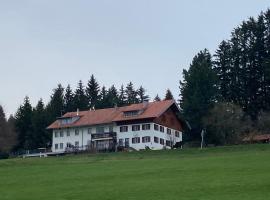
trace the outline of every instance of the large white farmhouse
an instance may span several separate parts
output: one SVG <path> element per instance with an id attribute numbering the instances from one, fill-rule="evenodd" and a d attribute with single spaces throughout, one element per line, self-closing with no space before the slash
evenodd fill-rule
<path id="1" fill-rule="evenodd" d="M 61 152 L 70 151 L 76 149 L 82 150 L 93 149 L 99 151 L 114 150 L 118 147 L 131 148 L 138 150 L 149 148 L 155 150 L 166 148 L 170 148 L 177 143 L 182 142 L 182 129 L 183 121 L 178 117 L 179 109 L 175 101 L 171 100 L 156 102 L 147 103 L 149 102 L 122 107 L 118 107 L 106 109 L 71 112 L 59 118 L 47 128 L 52 130 L 52 152 Z"/>

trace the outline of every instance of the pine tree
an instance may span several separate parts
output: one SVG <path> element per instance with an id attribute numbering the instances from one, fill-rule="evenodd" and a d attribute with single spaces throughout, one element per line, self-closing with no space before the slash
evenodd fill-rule
<path id="1" fill-rule="evenodd" d="M 80 80 L 78 84 L 77 88 L 75 92 L 74 99 L 74 105 L 76 109 L 83 110 L 88 110 L 89 107 L 88 106 L 89 102 L 88 104 L 88 99 L 85 93 L 85 91 L 82 81 Z"/>
<path id="2" fill-rule="evenodd" d="M 138 95 L 135 89 L 134 90 L 134 86 L 132 82 L 130 82 L 126 87 L 125 93 L 127 98 L 127 101 L 126 101 L 128 105 L 138 103 L 139 101 L 137 95 L 138 97 Z"/>
<path id="3" fill-rule="evenodd" d="M 172 92 L 171 93 L 170 89 L 167 89 L 165 97 L 164 101 L 165 100 L 173 100 L 174 98 Z"/>
<path id="4" fill-rule="evenodd" d="M 146 101 L 149 101 L 149 97 L 150 96 L 146 95 L 146 91 L 141 85 L 137 92 L 139 98 L 139 102 L 142 103 Z"/>
<path id="5" fill-rule="evenodd" d="M 99 100 L 99 92 L 100 88 L 98 83 L 95 78 L 94 75 L 91 75 L 91 77 L 89 81 L 88 82 L 86 89 L 86 94 L 88 98 L 89 103 L 89 107 L 92 108 L 96 107 L 97 104 Z"/>
<path id="6" fill-rule="evenodd" d="M 32 128 L 32 107 L 30 103 L 29 97 L 25 97 L 23 105 L 21 105 L 16 113 L 15 117 L 16 121 L 15 125 L 16 129 L 16 131 L 18 134 L 18 142 L 16 150 L 17 149 L 31 149 Z"/>
<path id="7" fill-rule="evenodd" d="M 71 85 L 68 85 L 65 91 L 64 100 L 64 110 L 65 114 L 67 112 L 72 112 L 73 110 L 73 113 L 76 109 L 74 105 L 74 95 L 70 86 Z"/>
<path id="8" fill-rule="evenodd" d="M 202 119 L 208 112 L 212 106 L 215 100 L 217 92 L 215 87 L 216 81 L 216 75 L 212 69 L 212 65 L 211 56 L 207 49 L 198 53 L 194 58 L 190 66 L 189 70 L 183 70 L 183 78 L 184 78 L 183 82 L 180 82 L 180 86 L 181 96 L 180 103 L 185 119 L 188 120 L 194 130 L 193 135 L 194 138 L 199 138 L 200 133 L 202 128 L 203 128 Z"/>

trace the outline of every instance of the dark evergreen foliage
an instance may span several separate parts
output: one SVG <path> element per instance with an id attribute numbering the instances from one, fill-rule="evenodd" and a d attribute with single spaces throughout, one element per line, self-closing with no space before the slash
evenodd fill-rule
<path id="1" fill-rule="evenodd" d="M 82 81 L 80 80 L 78 84 L 76 91 L 75 89 L 74 102 L 74 106 L 76 109 L 83 110 L 87 110 L 89 108 L 89 104 L 87 96 L 85 92 L 85 91 Z"/>
<path id="2" fill-rule="evenodd" d="M 86 93 L 89 103 L 88 107 L 89 106 L 91 108 L 95 108 L 98 103 L 99 99 L 99 93 L 100 89 L 99 85 L 94 76 L 95 75 L 91 75 L 91 77 L 89 81 L 88 82 L 86 89 Z"/>
<path id="3" fill-rule="evenodd" d="M 172 92 L 171 93 L 170 89 L 167 89 L 165 96 L 165 99 L 163 100 L 173 100 L 174 98 Z"/>
<path id="4" fill-rule="evenodd" d="M 146 95 L 146 91 L 141 85 L 137 92 L 139 98 L 139 102 L 142 103 L 146 101 L 149 101 L 149 97 L 150 96 Z"/>

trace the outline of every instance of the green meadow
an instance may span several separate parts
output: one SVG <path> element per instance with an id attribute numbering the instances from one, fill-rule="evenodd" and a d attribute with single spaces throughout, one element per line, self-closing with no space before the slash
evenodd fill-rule
<path id="1" fill-rule="evenodd" d="M 0 200 L 89 200 L 93 199 L 102 200 L 139 200 L 143 199 L 148 200 L 180 200 L 265 200 L 270 199 L 270 144 L 266 145 L 252 145 L 210 148 L 202 150 L 196 149 L 157 151 L 134 152 L 130 153 L 117 153 L 90 155 L 82 155 L 46 158 L 37 158 L 0 160 Z"/>

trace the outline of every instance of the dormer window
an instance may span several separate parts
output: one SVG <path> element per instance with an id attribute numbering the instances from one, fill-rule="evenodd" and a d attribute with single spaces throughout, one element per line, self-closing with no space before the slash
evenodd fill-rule
<path id="1" fill-rule="evenodd" d="M 125 117 L 129 117 L 138 116 L 140 114 L 140 110 L 136 110 L 132 111 L 125 111 L 124 114 Z"/>
<path id="2" fill-rule="evenodd" d="M 61 125 L 66 125 L 71 124 L 77 121 L 77 119 L 78 121 L 80 117 L 78 116 L 74 117 L 67 117 L 59 118 L 59 122 L 60 120 Z"/>

